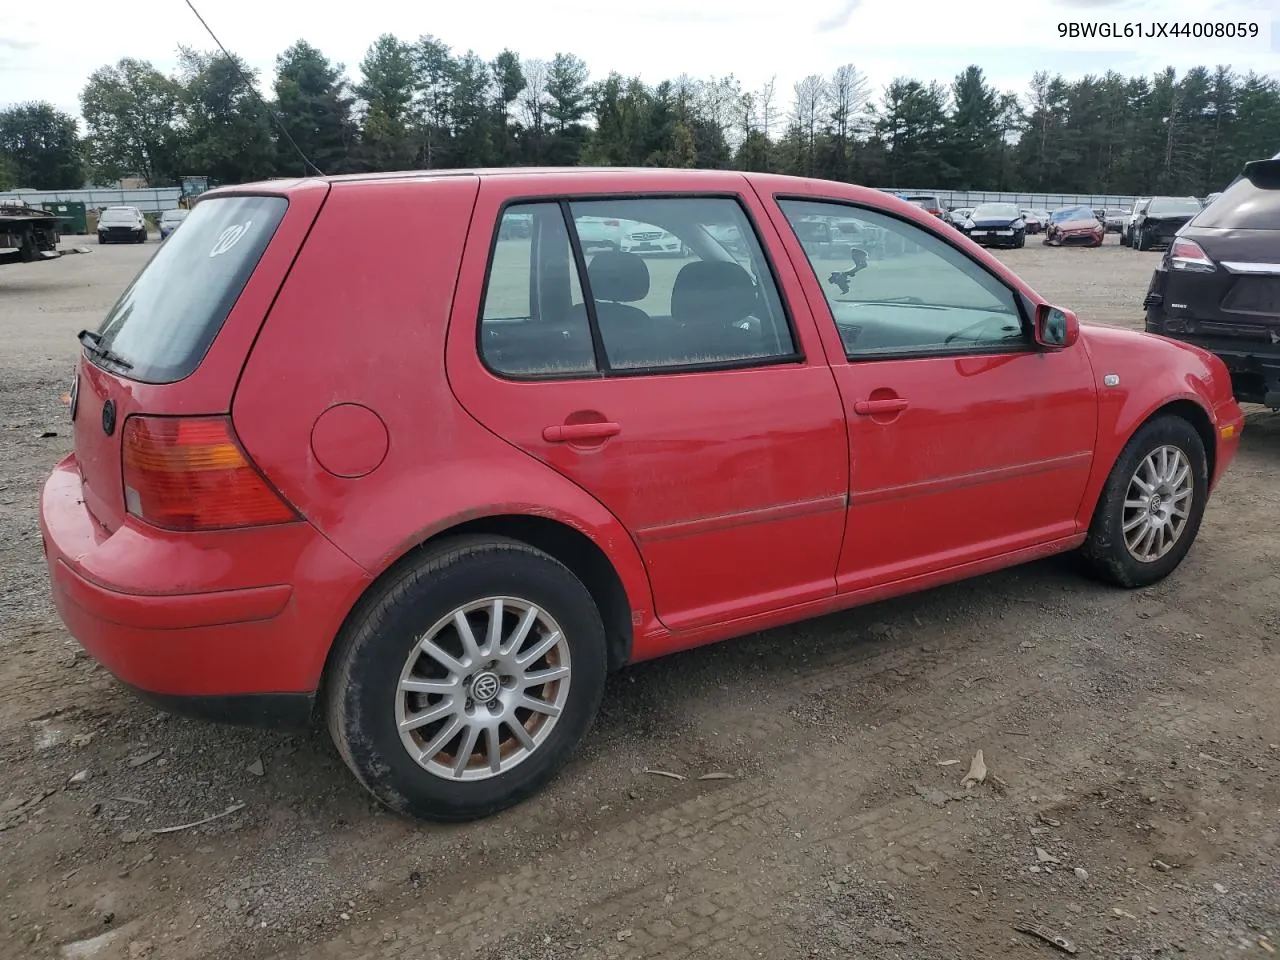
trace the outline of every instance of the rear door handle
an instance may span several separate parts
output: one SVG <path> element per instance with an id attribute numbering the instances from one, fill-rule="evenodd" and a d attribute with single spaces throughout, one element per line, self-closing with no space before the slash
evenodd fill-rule
<path id="1" fill-rule="evenodd" d="M 563 424 L 545 427 L 542 434 L 544 440 L 548 442 L 571 442 L 585 440 L 605 439 L 618 435 L 622 429 L 618 423 L 605 421 L 573 424 Z"/>
<path id="2" fill-rule="evenodd" d="M 862 416 L 899 412 L 906 409 L 909 404 L 905 398 L 894 398 L 890 399 L 870 400 L 859 400 L 854 403 L 854 412 Z"/>

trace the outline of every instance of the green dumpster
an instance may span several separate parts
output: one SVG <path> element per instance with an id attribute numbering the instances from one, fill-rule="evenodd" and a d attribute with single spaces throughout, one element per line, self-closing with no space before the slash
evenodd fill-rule
<path id="1" fill-rule="evenodd" d="M 42 203 L 42 208 L 46 211 L 57 215 L 60 221 L 60 232 L 64 234 L 84 235 L 88 233 L 87 207 L 84 202 L 71 202 L 52 201 Z"/>

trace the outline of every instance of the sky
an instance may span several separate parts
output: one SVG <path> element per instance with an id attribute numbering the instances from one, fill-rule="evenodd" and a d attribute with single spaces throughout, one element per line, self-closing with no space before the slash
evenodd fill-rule
<path id="1" fill-rule="evenodd" d="M 267 0 L 191 0 L 224 44 L 270 78 L 275 56 L 294 41 L 306 38 L 358 80 L 358 65 L 370 43 L 383 32 L 411 40 L 430 32 L 460 53 L 470 48 L 487 60 L 508 46 L 523 56 L 548 59 L 561 50 L 583 57 L 595 78 L 614 70 L 653 83 L 685 73 L 700 78 L 733 74 L 750 90 L 775 77 L 781 99 L 789 103 L 791 85 L 809 73 L 828 74 L 848 62 L 867 76 L 875 93 L 899 75 L 947 83 L 968 64 L 977 63 L 997 88 L 1022 94 L 1037 68 L 1059 73 L 1070 79 L 1114 69 L 1127 75 L 1218 64 L 1280 76 L 1280 0 L 895 0 L 645 0 L 641 3 L 602 3 L 598 0 L 485 0 L 481 3 L 437 3 L 406 0 L 361 0 L 328 8 Z M 179 44 L 211 50 L 214 44 L 184 0 L 69 0 L 41 5 L 0 1 L 0 106 L 40 99 L 78 116 L 78 95 L 92 69 L 127 56 L 149 60 L 166 73 L 174 71 Z M 1063 39 L 1060 23 L 1162 23 L 1206 20 L 1257 23 L 1260 31 L 1255 39 Z"/>

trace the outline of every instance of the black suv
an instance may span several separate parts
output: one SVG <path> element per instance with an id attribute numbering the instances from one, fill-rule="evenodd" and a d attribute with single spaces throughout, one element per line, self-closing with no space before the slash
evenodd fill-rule
<path id="1" fill-rule="evenodd" d="M 1147 331 L 1192 343 L 1217 354 L 1230 369 L 1236 400 L 1263 404 L 1280 411 L 1280 154 L 1276 158 L 1247 162 L 1240 177 L 1211 205 L 1204 208 L 1176 236 L 1154 272 L 1144 303 Z"/>
<path id="2" fill-rule="evenodd" d="M 1177 232 L 1204 208 L 1196 197 L 1178 197 L 1158 196 L 1152 198 L 1143 209 L 1135 212 L 1130 229 L 1131 246 L 1138 250 L 1147 250 L 1154 246 L 1165 246 L 1171 243 Z"/>

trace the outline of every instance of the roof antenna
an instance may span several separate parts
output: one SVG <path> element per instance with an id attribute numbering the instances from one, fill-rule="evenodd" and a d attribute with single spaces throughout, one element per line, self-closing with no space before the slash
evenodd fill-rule
<path id="1" fill-rule="evenodd" d="M 249 79 L 241 68 L 237 59 L 233 57 L 211 29 L 194 5 L 191 0 L 185 0 L 185 2 L 219 48 L 236 70 L 245 84 L 265 109 L 280 133 L 288 142 L 305 166 L 321 177 L 326 176 L 316 165 L 309 160 L 284 127 L 278 116 L 261 96 L 256 87 Z"/>

